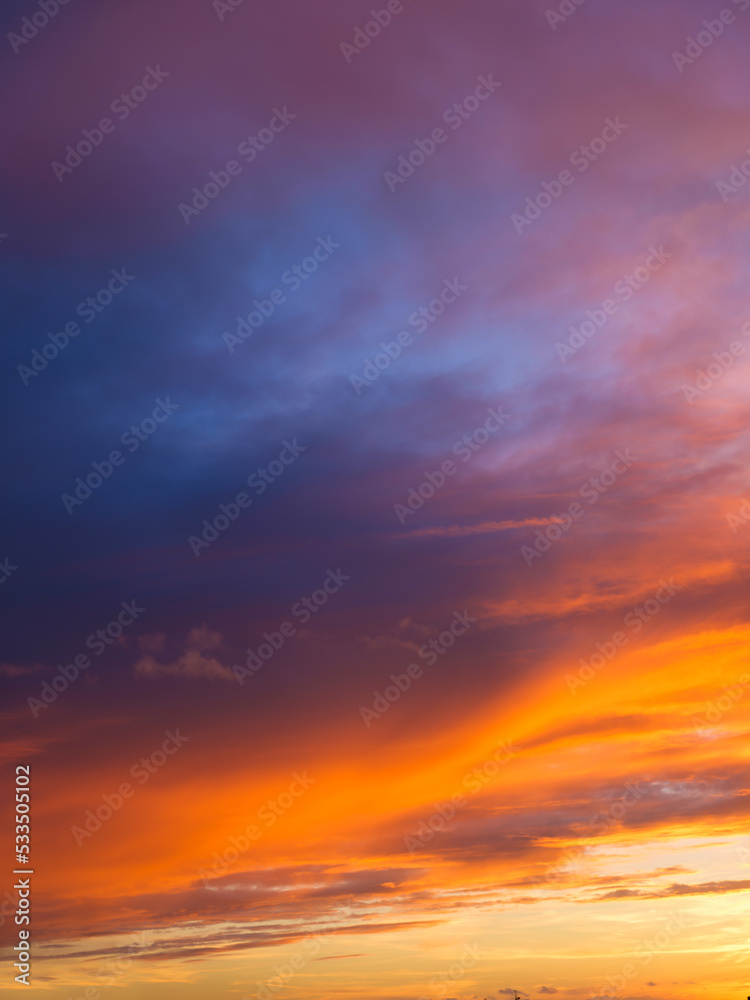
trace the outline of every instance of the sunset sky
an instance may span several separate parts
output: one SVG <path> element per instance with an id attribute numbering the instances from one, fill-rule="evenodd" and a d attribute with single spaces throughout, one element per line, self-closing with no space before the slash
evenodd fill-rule
<path id="1" fill-rule="evenodd" d="M 511 1000 L 516 989 L 524 1000 L 743 1000 L 750 993 L 749 656 L 750 237 L 750 0 L 452 0 L 127 0 L 5 0 L 1 255 L 7 288 L 0 399 L 6 417 L 0 599 L 3 606 L 0 873 L 4 988 L 54 1000 Z M 32 988 L 14 982 L 15 766 L 31 765 Z"/>

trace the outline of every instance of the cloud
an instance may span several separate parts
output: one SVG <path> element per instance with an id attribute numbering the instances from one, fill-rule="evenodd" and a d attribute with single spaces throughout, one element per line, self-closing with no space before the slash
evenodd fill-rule
<path id="1" fill-rule="evenodd" d="M 28 675 L 45 669 L 42 665 L 24 666 L 2 662 L 0 665 L 0 675 L 11 678 Z"/>
<path id="2" fill-rule="evenodd" d="M 137 643 L 139 651 L 144 652 L 160 652 L 164 649 L 166 641 L 166 637 L 164 633 L 147 633 L 137 637 Z"/>
<path id="3" fill-rule="evenodd" d="M 597 900 L 619 899 L 626 898 L 638 898 L 651 899 L 690 895 L 721 894 L 729 892 L 744 891 L 750 889 L 750 880 L 725 880 L 717 882 L 708 882 L 691 885 L 675 883 L 662 890 L 654 892 L 623 889 L 618 890 L 596 897 Z"/>
<path id="4" fill-rule="evenodd" d="M 321 935 L 379 934 L 439 925 L 445 918 L 429 912 L 432 895 L 419 885 L 428 874 L 427 869 L 339 870 L 339 866 L 302 865 L 290 867 L 252 869 L 217 878 L 210 890 L 197 881 L 184 888 L 165 892 L 119 896 L 97 907 L 94 921 L 84 917 L 83 905 L 73 904 L 74 918 L 82 920 L 81 938 L 105 936 L 116 925 L 120 933 L 139 930 L 144 913 L 148 913 L 151 928 L 157 937 L 143 957 L 158 960 L 159 956 L 194 957 L 220 952 L 281 945 L 307 938 L 313 925 Z M 393 914 L 381 920 L 377 908 L 386 901 Z M 170 932 L 179 926 L 179 936 L 173 939 Z M 356 900 L 367 904 L 363 907 L 349 905 Z M 175 921 L 175 912 L 181 913 L 180 921 Z"/>
<path id="5" fill-rule="evenodd" d="M 222 665 L 216 657 L 209 654 L 221 649 L 223 636 L 219 633 L 211 630 L 205 625 L 192 629 L 187 636 L 184 649 L 177 659 L 170 663 L 161 663 L 151 655 L 146 655 L 137 660 L 134 666 L 137 675 L 152 678 L 164 676 L 175 676 L 193 679 L 224 680 L 234 680 L 231 669 Z M 141 637 L 141 648 L 157 651 L 164 647 L 163 636 L 152 635 Z"/>
<path id="6" fill-rule="evenodd" d="M 312 959 L 315 961 L 324 961 L 338 959 L 342 959 L 358 957 L 365 957 L 365 953 L 356 953 L 352 954 L 348 954 L 325 956 L 318 958 Z"/>
<path id="7" fill-rule="evenodd" d="M 540 993 L 545 994 L 554 994 L 558 992 L 557 988 L 545 986 L 542 986 L 537 988 Z"/>
<path id="8" fill-rule="evenodd" d="M 506 520 L 498 522 L 486 522 L 474 525 L 466 525 L 436 526 L 418 529 L 409 532 L 405 535 L 394 535 L 395 538 L 402 537 L 416 538 L 421 537 L 461 537 L 479 534 L 493 533 L 539 526 L 545 526 L 560 523 L 553 517 L 533 517 L 520 520 Z"/>

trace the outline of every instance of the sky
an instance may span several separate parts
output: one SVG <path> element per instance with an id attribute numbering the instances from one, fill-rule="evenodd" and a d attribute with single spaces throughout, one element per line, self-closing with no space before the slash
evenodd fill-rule
<path id="1" fill-rule="evenodd" d="M 746 611 L 750 564 L 748 243 L 750 154 L 747 51 L 750 1 L 548 0 L 348 0 L 142 0 L 102 5 L 89 0 L 7 0 L 3 8 L 0 254 L 6 292 L 0 402 L 6 420 L 0 586 L 3 616 L 0 919 L 5 987 L 47 1000 L 503 1000 L 683 1000 L 744 998 L 748 991 L 750 628 Z M 29 824 L 12 810 L 30 796 Z M 29 983 L 19 960 L 31 941 Z"/>

